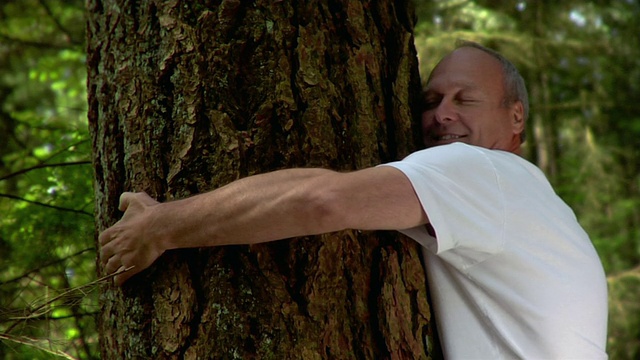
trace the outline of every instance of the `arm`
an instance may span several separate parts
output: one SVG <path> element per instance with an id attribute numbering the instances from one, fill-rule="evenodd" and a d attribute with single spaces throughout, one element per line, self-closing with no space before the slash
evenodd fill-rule
<path id="1" fill-rule="evenodd" d="M 347 173 L 342 173 L 321 169 L 290 169 L 244 178 L 216 190 L 181 200 L 160 204 L 144 193 L 125 193 L 121 196 L 120 209 L 125 212 L 123 218 L 100 235 L 101 259 L 108 274 L 127 268 L 132 269 L 116 277 L 116 283 L 121 284 L 130 277 L 146 268 L 166 250 L 178 248 L 258 243 L 298 236 L 318 234 L 350 228 L 366 230 L 403 229 L 425 224 L 428 220 L 409 181 L 401 171 L 390 167 L 378 167 Z"/>

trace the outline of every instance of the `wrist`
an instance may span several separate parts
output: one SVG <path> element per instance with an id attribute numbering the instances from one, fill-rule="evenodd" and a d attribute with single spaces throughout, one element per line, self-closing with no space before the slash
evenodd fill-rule
<path id="1" fill-rule="evenodd" d="M 175 225 L 175 221 L 172 217 L 171 203 L 158 203 L 148 208 L 149 213 L 148 232 L 148 237 L 147 242 L 160 254 L 164 253 L 167 250 L 175 248 L 175 237 L 178 232 L 174 229 Z"/>

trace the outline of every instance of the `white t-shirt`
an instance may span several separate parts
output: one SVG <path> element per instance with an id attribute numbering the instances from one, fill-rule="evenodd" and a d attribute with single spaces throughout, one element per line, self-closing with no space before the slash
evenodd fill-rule
<path id="1" fill-rule="evenodd" d="M 416 152 L 399 162 L 387 164 L 400 170 L 409 178 L 437 236 L 430 236 L 425 226 L 401 231 L 423 245 L 428 279 L 444 355 L 448 359 L 606 359 L 607 301 L 606 279 L 598 256 L 587 235 L 579 225 L 572 210 L 557 196 L 541 171 L 533 165 L 515 154 L 457 143 Z"/>

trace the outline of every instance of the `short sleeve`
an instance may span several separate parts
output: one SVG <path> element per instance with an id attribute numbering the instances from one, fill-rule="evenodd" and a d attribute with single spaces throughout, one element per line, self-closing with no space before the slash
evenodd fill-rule
<path id="1" fill-rule="evenodd" d="M 418 151 L 401 161 L 381 165 L 395 167 L 404 173 L 410 181 L 435 231 L 436 238 L 431 237 L 424 227 L 400 230 L 431 251 L 464 268 L 471 266 L 502 250 L 504 246 L 505 202 L 495 167 L 483 149 L 460 143 L 456 143 Z"/>

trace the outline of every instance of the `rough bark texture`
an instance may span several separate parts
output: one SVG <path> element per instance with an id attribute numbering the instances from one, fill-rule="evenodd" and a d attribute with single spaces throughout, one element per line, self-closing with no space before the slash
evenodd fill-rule
<path id="1" fill-rule="evenodd" d="M 162 202 L 207 191 L 244 176 L 285 167 L 315 166 L 343 170 L 363 168 L 403 157 L 415 148 L 418 130 L 412 121 L 411 109 L 420 88 L 412 34 L 414 14 L 405 1 L 364 1 L 342 0 L 312 1 L 159 1 L 88 0 L 89 121 L 93 139 L 96 188 L 96 216 L 99 232 L 118 219 L 118 195 L 125 190 L 145 191 Z M 154 265 L 121 288 L 103 287 L 100 325 L 102 359 L 139 358 L 170 359 L 321 359 L 427 358 L 430 311 L 427 301 L 424 273 L 416 243 L 389 232 L 343 232 L 260 245 L 173 251 L 162 256 Z"/>

